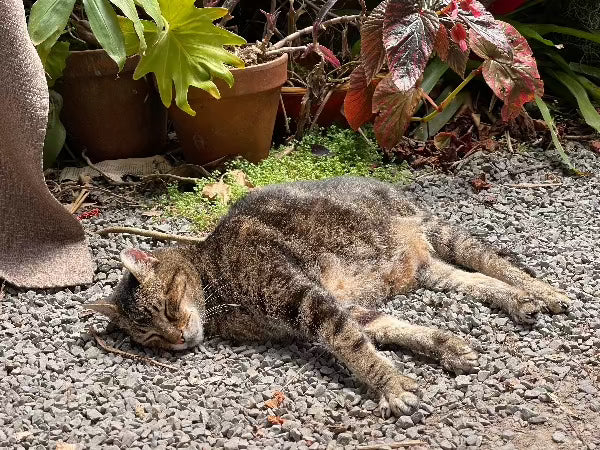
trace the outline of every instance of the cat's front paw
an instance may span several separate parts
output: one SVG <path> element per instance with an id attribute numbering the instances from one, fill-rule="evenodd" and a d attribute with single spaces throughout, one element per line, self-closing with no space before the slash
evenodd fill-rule
<path id="1" fill-rule="evenodd" d="M 571 301 L 566 295 L 561 292 L 551 289 L 553 290 L 547 290 L 546 292 L 538 294 L 536 296 L 542 304 L 543 309 L 550 312 L 554 314 L 558 314 L 567 312 L 570 306 Z"/>
<path id="2" fill-rule="evenodd" d="M 416 410 L 420 401 L 417 395 L 418 390 L 418 386 L 416 382 L 409 377 L 400 376 L 394 382 L 392 386 L 388 387 L 385 392 L 382 393 L 379 404 L 379 409 L 381 416 L 385 419 L 389 418 L 392 414 L 397 417 L 410 414 Z"/>

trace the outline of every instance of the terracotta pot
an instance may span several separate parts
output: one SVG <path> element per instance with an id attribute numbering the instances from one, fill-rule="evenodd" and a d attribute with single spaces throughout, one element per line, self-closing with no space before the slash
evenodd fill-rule
<path id="1" fill-rule="evenodd" d="M 344 127 L 348 127 L 348 123 L 343 114 L 343 108 L 344 100 L 347 90 L 347 85 L 342 85 L 334 90 L 320 114 L 316 124 L 323 126 L 329 126 L 335 124 Z M 294 87 L 284 86 L 281 91 L 283 102 L 287 116 L 295 124 L 300 116 L 301 104 L 303 98 L 308 89 L 301 87 Z M 280 105 L 277 118 L 283 125 L 284 115 Z M 318 104 L 312 106 L 311 111 L 313 118 L 319 108 Z"/>
<path id="2" fill-rule="evenodd" d="M 287 78 L 287 53 L 272 61 L 243 69 L 233 69 L 234 84 L 231 89 L 221 79 L 216 82 L 222 97 L 217 100 L 203 90 L 191 87 L 188 94 L 189 105 L 196 111 L 196 116 L 191 116 L 173 105 L 168 110 L 174 125 L 186 159 L 191 163 L 204 164 L 228 155 L 240 155 L 252 162 L 256 162 L 267 157 L 271 147 L 274 125 L 278 107 L 280 90 Z"/>
<path id="3" fill-rule="evenodd" d="M 78 150 L 85 148 L 88 155 L 93 162 L 104 160 L 147 156 L 159 153 L 166 143 L 167 133 L 167 112 L 151 82 L 147 79 L 133 80 L 133 73 L 139 60 L 138 55 L 128 58 L 122 71 L 118 73 L 118 67 L 102 49 L 71 52 L 61 79 L 57 81 L 55 88 L 63 97 L 63 106 L 61 118 L 68 132 L 70 144 Z"/>

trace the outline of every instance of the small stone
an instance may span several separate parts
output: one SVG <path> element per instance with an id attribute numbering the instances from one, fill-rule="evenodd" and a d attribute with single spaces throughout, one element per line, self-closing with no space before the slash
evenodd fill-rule
<path id="1" fill-rule="evenodd" d="M 439 443 L 441 449 L 446 450 L 450 450 L 454 449 L 454 445 L 450 442 L 447 440 L 445 439 Z"/>
<path id="2" fill-rule="evenodd" d="M 552 434 L 552 438 L 554 442 L 559 443 L 565 442 L 567 438 L 565 434 L 566 433 L 564 433 L 560 431 L 556 431 Z"/>
<path id="3" fill-rule="evenodd" d="M 490 371 L 486 370 L 480 370 L 477 375 L 477 377 L 478 381 L 482 382 L 489 378 L 490 374 L 491 374 Z"/>
<path id="4" fill-rule="evenodd" d="M 347 445 L 351 442 L 352 438 L 352 435 L 349 433 L 340 433 L 337 438 L 337 440 L 338 444 L 343 445 Z"/>
<path id="5" fill-rule="evenodd" d="M 413 427 L 414 425 L 413 421 L 410 416 L 401 416 L 396 420 L 396 425 L 404 429 L 407 429 Z"/>
<path id="6" fill-rule="evenodd" d="M 96 421 L 102 418 L 104 416 L 96 409 L 89 409 L 86 414 L 88 418 L 92 421 Z"/>
<path id="7" fill-rule="evenodd" d="M 512 440 L 515 434 L 512 430 L 503 430 L 501 434 L 501 437 L 506 440 Z"/>
<path id="8" fill-rule="evenodd" d="M 455 379 L 456 385 L 458 389 L 460 389 L 465 388 L 471 384 L 471 380 L 469 376 L 465 375 L 458 375 Z"/>

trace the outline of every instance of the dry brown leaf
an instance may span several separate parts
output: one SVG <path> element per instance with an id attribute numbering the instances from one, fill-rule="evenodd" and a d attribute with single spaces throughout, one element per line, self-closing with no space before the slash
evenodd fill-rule
<path id="1" fill-rule="evenodd" d="M 268 422 L 273 425 L 282 425 L 285 421 L 286 420 L 278 416 L 268 416 L 267 419 Z"/>
<path id="2" fill-rule="evenodd" d="M 485 173 L 482 173 L 476 178 L 470 181 L 474 190 L 478 192 L 482 190 L 488 189 L 492 186 L 488 181 L 487 183 Z"/>
<path id="3" fill-rule="evenodd" d="M 285 396 L 282 392 L 278 391 L 275 391 L 273 395 L 272 399 L 268 400 L 269 401 L 265 402 L 265 407 L 272 409 L 278 408 L 283 402 L 285 400 Z"/>
<path id="4" fill-rule="evenodd" d="M 600 141 L 590 141 L 591 149 L 597 153 L 600 153 Z"/>
<path id="5" fill-rule="evenodd" d="M 146 414 L 144 407 L 140 404 L 138 404 L 135 409 L 135 414 L 138 418 L 143 420 L 145 418 Z"/>
<path id="6" fill-rule="evenodd" d="M 216 199 L 224 203 L 228 203 L 231 197 L 231 189 L 222 179 L 217 182 L 208 184 L 203 188 L 202 193 L 203 196 L 209 199 L 214 200 Z"/>
<path id="7" fill-rule="evenodd" d="M 230 175 L 233 179 L 235 183 L 249 188 L 254 188 L 254 187 L 253 183 L 249 180 L 248 176 L 241 170 L 234 170 L 228 173 L 230 174 Z"/>
<path id="8" fill-rule="evenodd" d="M 58 442 L 56 446 L 56 450 L 75 450 L 77 449 L 77 445 L 63 442 Z"/>

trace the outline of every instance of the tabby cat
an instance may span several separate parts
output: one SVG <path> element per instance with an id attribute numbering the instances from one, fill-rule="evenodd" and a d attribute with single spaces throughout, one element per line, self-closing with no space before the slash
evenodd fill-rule
<path id="1" fill-rule="evenodd" d="M 324 181 L 281 184 L 255 190 L 234 205 L 203 243 L 156 250 L 150 254 L 136 249 L 126 249 L 120 254 L 126 272 L 110 298 L 89 304 L 89 308 L 105 315 L 140 344 L 178 350 L 198 346 L 206 336 L 215 335 L 238 341 L 294 340 L 317 341 L 323 344 L 360 379 L 381 395 L 380 410 L 383 416 L 408 414 L 418 406 L 417 383 L 399 372 L 375 347 L 382 345 L 399 347 L 437 359 L 449 371 L 468 371 L 477 365 L 477 355 L 462 338 L 443 330 L 407 323 L 375 309 L 392 296 L 409 292 L 417 287 L 462 292 L 503 310 L 517 322 L 533 322 L 541 308 L 557 313 L 565 311 L 569 301 L 567 297 L 542 281 L 537 280 L 464 230 L 440 220 L 416 207 L 390 184 L 365 178 L 341 177 Z"/>

